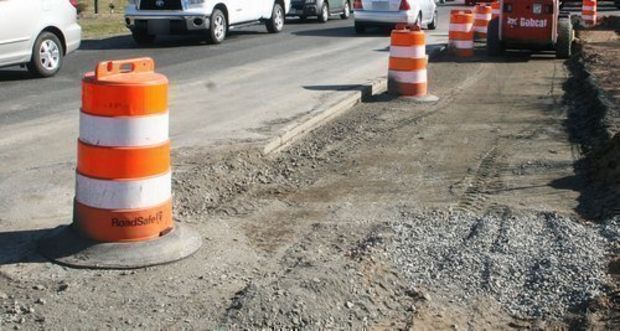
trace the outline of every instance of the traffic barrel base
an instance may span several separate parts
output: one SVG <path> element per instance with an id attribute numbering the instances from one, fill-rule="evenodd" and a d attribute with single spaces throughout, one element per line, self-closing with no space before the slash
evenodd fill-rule
<path id="1" fill-rule="evenodd" d="M 99 242 L 86 237 L 72 226 L 62 226 L 52 230 L 51 234 L 42 239 L 39 243 L 39 252 L 45 257 L 62 265 L 79 268 L 108 269 L 133 269 L 175 262 L 190 256 L 196 252 L 202 245 L 202 240 L 199 234 L 184 224 L 176 224 L 174 229 L 157 239 L 135 242 Z"/>

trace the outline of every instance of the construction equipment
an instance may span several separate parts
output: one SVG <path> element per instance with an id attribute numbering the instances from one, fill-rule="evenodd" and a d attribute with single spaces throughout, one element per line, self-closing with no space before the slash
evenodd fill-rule
<path id="1" fill-rule="evenodd" d="M 560 0 L 500 0 L 501 6 L 501 12 L 500 16 L 491 20 L 488 29 L 487 46 L 488 56 L 500 56 L 506 49 L 555 50 L 557 58 L 570 58 L 572 44 L 574 37 L 573 27 L 571 21 L 571 17 L 569 12 L 560 11 Z"/>

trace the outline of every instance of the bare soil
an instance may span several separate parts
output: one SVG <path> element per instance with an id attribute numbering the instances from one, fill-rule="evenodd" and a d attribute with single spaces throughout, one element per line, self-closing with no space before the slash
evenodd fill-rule
<path id="1" fill-rule="evenodd" d="M 445 55 L 430 64 L 431 92 L 441 99 L 429 105 L 382 95 L 360 105 L 279 154 L 265 157 L 250 146 L 224 146 L 217 150 L 181 149 L 174 154 L 175 215 L 178 221 L 190 224 L 202 234 L 206 244 L 195 256 L 174 264 L 130 271 L 74 270 L 46 262 L 36 252 L 36 240 L 46 231 L 18 232 L 3 236 L 0 252 L 0 329 L 293 329 L 524 329 L 615 328 L 619 319 L 612 313 L 618 296 L 613 277 L 606 272 L 619 270 L 612 257 L 617 251 L 617 223 L 608 217 L 616 205 L 613 199 L 591 193 L 593 163 L 585 161 L 605 140 L 585 140 L 584 118 L 600 127 L 606 111 L 590 112 L 567 94 L 577 95 L 582 66 L 556 60 L 552 55 L 517 52 L 501 60 L 479 56 L 465 63 Z M 532 277 L 513 277 L 504 269 L 510 264 Z M 453 278 L 449 289 L 435 287 Z M 510 289 L 522 289 L 512 301 Z M 589 287 L 581 286 L 587 272 Z M 531 300 L 515 306 L 517 298 Z M 415 275 L 425 269 L 424 277 Z"/>

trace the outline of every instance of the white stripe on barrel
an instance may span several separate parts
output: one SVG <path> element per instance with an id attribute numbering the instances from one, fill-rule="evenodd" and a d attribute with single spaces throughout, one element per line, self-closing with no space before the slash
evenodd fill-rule
<path id="1" fill-rule="evenodd" d="M 473 23 L 462 24 L 456 23 L 452 23 L 450 24 L 449 25 L 449 31 L 458 32 L 468 32 L 472 31 Z"/>
<path id="2" fill-rule="evenodd" d="M 492 18 L 492 13 L 487 14 L 481 13 L 476 13 L 475 16 L 475 20 L 481 20 L 490 21 Z"/>
<path id="3" fill-rule="evenodd" d="M 84 176 L 80 174 L 76 174 L 76 200 L 81 203 L 88 206 L 101 209 L 136 209 L 147 208 L 158 205 L 167 201 L 171 198 L 171 171 L 163 175 L 137 180 L 100 180 Z"/>
<path id="4" fill-rule="evenodd" d="M 425 46 L 390 46 L 390 57 L 407 58 L 426 58 L 426 52 Z"/>
<path id="5" fill-rule="evenodd" d="M 146 116 L 106 117 L 95 116 L 80 112 L 80 129 L 79 136 L 81 141 L 92 145 L 114 147 L 130 147 L 145 146 L 161 144 L 167 141 L 169 137 L 169 112 Z"/>
<path id="6" fill-rule="evenodd" d="M 389 70 L 388 75 L 388 79 L 401 83 L 415 84 L 418 83 L 427 83 L 427 69 L 420 69 L 422 70 L 408 71 L 399 71 Z"/>
<path id="7" fill-rule="evenodd" d="M 470 40 L 452 40 L 451 43 L 452 46 L 459 49 L 473 49 L 474 45 L 474 42 Z"/>
<path id="8" fill-rule="evenodd" d="M 486 33 L 487 31 L 487 26 L 476 26 L 475 28 L 474 26 L 474 31 L 477 32 L 481 32 Z"/>

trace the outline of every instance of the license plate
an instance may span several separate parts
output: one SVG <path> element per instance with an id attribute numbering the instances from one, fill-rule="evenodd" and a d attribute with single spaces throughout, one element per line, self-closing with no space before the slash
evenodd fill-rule
<path id="1" fill-rule="evenodd" d="M 147 29 L 149 34 L 155 35 L 162 34 L 166 34 L 170 33 L 170 22 L 167 20 L 149 20 L 148 22 Z"/>
<path id="2" fill-rule="evenodd" d="M 386 11 L 390 9 L 390 3 L 387 1 L 373 1 L 372 4 L 372 9 L 375 10 L 382 11 Z"/>
<path id="3" fill-rule="evenodd" d="M 536 14 L 541 14 L 542 12 L 542 4 L 534 4 L 533 7 L 533 13 Z"/>

